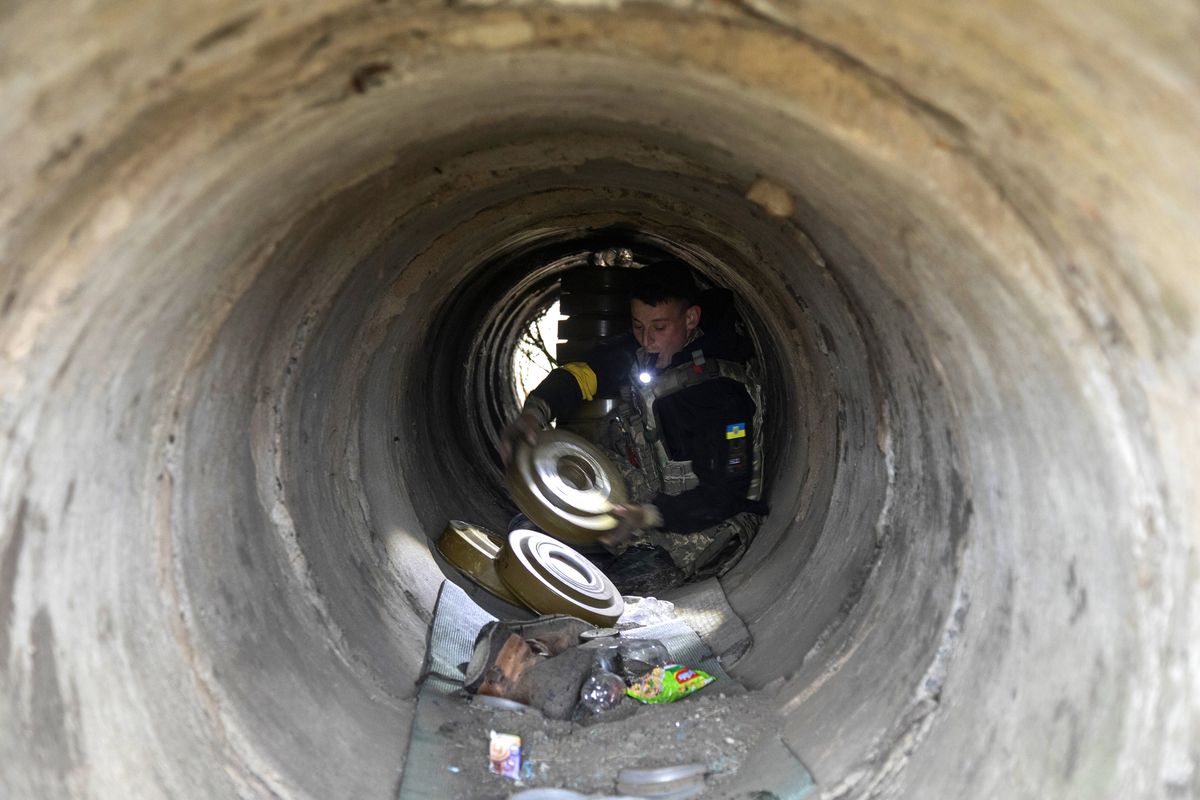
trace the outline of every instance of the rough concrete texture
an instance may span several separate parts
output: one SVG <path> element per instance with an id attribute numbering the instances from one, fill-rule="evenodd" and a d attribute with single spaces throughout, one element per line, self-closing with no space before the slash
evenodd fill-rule
<path id="1" fill-rule="evenodd" d="M 1194 271 L 1200 240 L 1200 8 L 1184 0 L 927 2 L 715 2 L 113 2 L 6 4 L 0 11 L 0 745 L 0 794 L 9 797 L 386 797 L 396 793 L 437 572 L 425 539 L 451 517 L 497 522 L 493 464 L 457 444 L 464 366 L 438 337 L 476 322 L 452 316 L 454 298 L 490 259 L 526 244 L 618 224 L 693 255 L 743 295 L 771 366 L 772 516 L 725 588 L 757 639 L 738 676 L 779 692 L 785 744 L 809 763 L 825 797 L 1186 797 L 1200 794 L 1197 536 L 1200 529 L 1200 285 Z"/>

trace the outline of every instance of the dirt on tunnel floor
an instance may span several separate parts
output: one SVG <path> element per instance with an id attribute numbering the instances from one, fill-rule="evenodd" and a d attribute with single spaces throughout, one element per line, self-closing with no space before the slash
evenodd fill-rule
<path id="1" fill-rule="evenodd" d="M 447 719 L 437 731 L 444 739 L 447 762 L 430 768 L 447 770 L 479 789 L 473 798 L 502 798 L 523 788 L 556 787 L 594 795 L 617 794 L 617 776 L 624 768 L 655 768 L 701 763 L 707 771 L 705 796 L 721 796 L 721 790 L 763 739 L 778 732 L 781 720 L 774 712 L 775 697 L 769 691 L 725 693 L 719 681 L 680 701 L 661 705 L 643 705 L 627 696 L 614 711 L 576 722 L 550 720 L 535 711 L 513 712 L 480 707 L 459 696 L 440 700 Z M 522 773 L 518 782 L 489 772 L 488 749 L 490 731 L 520 735 L 522 742 Z"/>

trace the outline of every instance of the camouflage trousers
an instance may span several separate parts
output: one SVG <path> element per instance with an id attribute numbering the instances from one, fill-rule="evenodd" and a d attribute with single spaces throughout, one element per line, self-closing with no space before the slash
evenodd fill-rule
<path id="1" fill-rule="evenodd" d="M 703 530 L 686 534 L 654 530 L 639 530 L 629 540 L 611 551 L 618 555 L 629 547 L 649 545 L 659 547 L 666 551 L 685 579 L 689 581 L 724 575 L 741 559 L 761 524 L 761 516 L 748 512 L 743 512 Z M 660 490 L 658 476 L 645 469 L 632 466 L 626 456 L 610 451 L 609 455 L 624 477 L 628 488 L 631 502 L 648 504 Z"/>

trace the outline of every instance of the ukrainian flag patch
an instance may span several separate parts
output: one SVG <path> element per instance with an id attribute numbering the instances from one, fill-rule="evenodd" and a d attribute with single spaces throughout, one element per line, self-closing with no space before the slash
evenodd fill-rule
<path id="1" fill-rule="evenodd" d="M 743 438 L 746 436 L 746 423 L 743 422 L 731 424 L 726 426 L 726 439 L 729 440 Z"/>

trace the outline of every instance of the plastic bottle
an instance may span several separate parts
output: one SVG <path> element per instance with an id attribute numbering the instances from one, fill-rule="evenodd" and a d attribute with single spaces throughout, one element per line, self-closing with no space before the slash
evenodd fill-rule
<path id="1" fill-rule="evenodd" d="M 616 674 L 598 668 L 592 670 L 581 689 L 580 696 L 580 702 L 582 706 L 592 713 L 599 713 L 617 706 L 625 695 L 626 687 L 624 680 Z"/>
<path id="2" fill-rule="evenodd" d="M 620 655 L 619 644 L 620 640 L 615 638 L 592 640 L 581 645 L 578 649 L 588 651 L 593 654 L 592 666 L 593 670 L 600 670 L 614 673 L 619 672 L 619 659 Z"/>
<path id="3" fill-rule="evenodd" d="M 661 641 L 652 639 L 621 639 L 618 648 L 620 659 L 621 673 L 628 681 L 650 672 L 656 667 L 664 667 L 672 663 L 671 654 Z"/>

